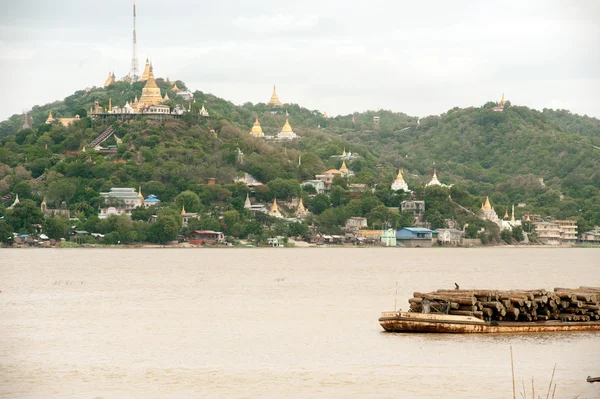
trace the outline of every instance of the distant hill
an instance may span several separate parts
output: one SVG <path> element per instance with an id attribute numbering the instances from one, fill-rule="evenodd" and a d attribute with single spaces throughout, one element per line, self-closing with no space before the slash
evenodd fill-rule
<path id="1" fill-rule="evenodd" d="M 441 182 L 459 185 L 478 199 L 489 194 L 493 204 L 503 209 L 514 203 L 528 204 L 520 211 L 551 215 L 558 218 L 579 217 L 585 227 L 600 223 L 600 120 L 572 114 L 563 110 L 535 110 L 507 103 L 503 112 L 493 112 L 494 103 L 464 109 L 454 108 L 444 114 L 420 119 L 391 111 L 371 111 L 325 119 L 321 112 L 290 103 L 276 109 L 263 103 L 236 105 L 210 94 L 195 91 L 192 115 L 163 123 L 140 118 L 133 122 L 115 124 L 117 135 L 123 142 L 115 154 L 97 154 L 86 146 L 108 126 L 87 117 L 87 112 L 96 100 L 106 108 L 110 99 L 113 105 L 121 105 L 141 95 L 143 83 L 130 84 L 119 82 L 109 87 L 78 91 L 62 101 L 33 107 L 28 118 L 34 128 L 23 130 L 24 116 L 15 115 L 0 124 L 0 164 L 4 164 L 5 173 L 0 173 L 0 195 L 25 189 L 18 186 L 30 173 L 33 179 L 43 174 L 48 178 L 44 181 L 30 184 L 31 196 L 45 192 L 52 180 L 70 179 L 77 187 L 77 193 L 69 200 L 73 207 L 85 202 L 93 214 L 98 192 L 117 186 L 135 187 L 157 182 L 164 186 L 162 193 L 166 200 L 213 177 L 222 184 L 231 184 L 235 176 L 247 171 L 264 183 L 280 178 L 306 180 L 327 169 L 340 167 L 341 160 L 331 156 L 341 154 L 344 149 L 361 155 L 347 164 L 356 174 L 352 182 L 369 184 L 379 190 L 390 185 L 399 168 L 403 168 L 410 188 L 420 193 L 436 167 Z M 302 137 L 298 142 L 272 143 L 250 137 L 248 133 L 257 116 L 266 134 L 276 135 L 284 124 L 287 110 L 293 130 Z M 80 121 L 69 127 L 44 124 L 50 111 L 56 117 L 82 117 Z M 207 121 L 195 115 L 204 104 L 212 116 Z M 23 167 L 22 178 L 16 178 L 5 169 Z M 160 78 L 156 80 L 164 95 L 172 86 Z M 182 104 L 187 108 L 190 104 L 173 95 L 168 105 Z M 185 88 L 184 82 L 177 81 L 178 87 Z"/>

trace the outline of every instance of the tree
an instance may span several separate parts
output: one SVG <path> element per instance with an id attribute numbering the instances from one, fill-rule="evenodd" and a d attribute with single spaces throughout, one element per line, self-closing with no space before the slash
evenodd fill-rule
<path id="1" fill-rule="evenodd" d="M 278 178 L 267 183 L 270 193 L 275 197 L 284 200 L 288 200 L 299 195 L 300 187 L 298 181 L 291 179 L 286 179 Z"/>
<path id="2" fill-rule="evenodd" d="M 347 190 L 340 186 L 332 186 L 330 197 L 332 205 L 335 207 L 338 207 L 344 205 L 348 203 L 349 196 Z"/>
<path id="3" fill-rule="evenodd" d="M 56 180 L 50 183 L 48 187 L 47 194 L 47 201 L 54 202 L 56 207 L 58 207 L 63 200 L 68 203 L 75 194 L 77 190 L 77 185 L 68 179 L 63 179 L 61 180 Z"/>
<path id="4" fill-rule="evenodd" d="M 320 214 L 330 207 L 330 200 L 328 196 L 324 194 L 317 194 L 313 199 L 310 209 L 311 212 L 317 215 Z"/>
<path id="5" fill-rule="evenodd" d="M 43 231 L 48 237 L 56 240 L 60 240 L 62 238 L 67 238 L 71 229 L 70 224 L 68 220 L 63 218 L 52 216 L 53 217 L 46 218 L 43 225 Z"/>
<path id="6" fill-rule="evenodd" d="M 6 243 L 12 240 L 12 233 L 13 231 L 10 225 L 4 221 L 0 219 L 0 242 Z"/>
<path id="7" fill-rule="evenodd" d="M 228 211 L 224 212 L 223 217 L 223 223 L 225 224 L 227 233 L 232 234 L 231 230 L 233 226 L 239 223 L 240 221 L 240 213 L 235 210 L 231 210 L 233 211 Z"/>
<path id="8" fill-rule="evenodd" d="M 155 243 L 165 243 L 176 240 L 181 228 L 180 216 L 176 216 L 169 212 L 160 211 L 157 216 L 157 221 L 153 223 L 148 232 L 148 241 Z"/>
<path id="9" fill-rule="evenodd" d="M 35 225 L 39 225 L 43 223 L 43 216 L 41 211 L 34 201 L 30 200 L 23 200 L 12 209 L 6 210 L 6 220 L 15 232 L 33 234 L 36 230 Z"/>
<path id="10" fill-rule="evenodd" d="M 201 212 L 201 204 L 200 199 L 198 195 L 192 191 L 187 190 L 183 192 L 176 197 L 175 201 L 180 209 L 183 207 L 185 208 L 186 212 Z"/>
<path id="11" fill-rule="evenodd" d="M 367 214 L 367 218 L 370 223 L 373 227 L 378 226 L 383 229 L 385 224 L 391 227 L 391 222 L 393 216 L 389 210 L 385 205 L 379 205 L 372 210 Z"/>

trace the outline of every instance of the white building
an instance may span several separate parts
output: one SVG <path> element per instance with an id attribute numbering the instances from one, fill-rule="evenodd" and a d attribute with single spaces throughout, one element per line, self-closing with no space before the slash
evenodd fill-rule
<path id="1" fill-rule="evenodd" d="M 292 140 L 296 138 L 297 138 L 297 136 L 293 131 L 291 125 L 289 124 L 289 120 L 286 116 L 286 121 L 280 133 L 277 134 L 277 139 L 282 140 Z"/>
<path id="2" fill-rule="evenodd" d="M 142 206 L 144 200 L 143 196 L 141 192 L 136 192 L 134 188 L 111 188 L 110 192 L 100 193 L 100 196 L 104 198 L 106 203 L 115 202 L 122 207 L 128 209 L 133 209 Z"/>
<path id="3" fill-rule="evenodd" d="M 100 220 L 101 219 L 105 219 L 109 217 L 114 215 L 118 216 L 124 214 L 125 214 L 131 217 L 132 213 L 131 214 L 131 209 L 127 208 L 117 207 L 109 207 L 107 208 L 101 208 L 98 216 Z"/>
<path id="4" fill-rule="evenodd" d="M 391 186 L 392 191 L 402 190 L 408 193 L 412 192 L 413 191 L 409 190 L 408 186 L 404 179 L 403 180 L 402 170 L 399 170 L 398 174 Z"/>
<path id="5" fill-rule="evenodd" d="M 442 183 L 438 180 L 437 173 L 436 169 L 434 169 L 434 173 L 430 182 L 426 184 L 426 187 L 434 186 L 438 186 L 448 188 L 452 186 L 453 185 L 447 185 Z"/>

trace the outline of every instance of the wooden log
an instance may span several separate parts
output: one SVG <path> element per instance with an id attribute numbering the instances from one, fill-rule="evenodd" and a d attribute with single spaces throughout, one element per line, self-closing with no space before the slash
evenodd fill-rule
<path id="1" fill-rule="evenodd" d="M 481 309 L 483 315 L 487 317 L 491 317 L 493 314 L 493 310 L 491 308 L 487 308 L 485 307 Z"/>
<path id="2" fill-rule="evenodd" d="M 592 310 L 600 310 L 600 305 L 598 304 L 583 304 L 582 307 L 583 309 Z"/>
<path id="3" fill-rule="evenodd" d="M 418 298 L 427 299 L 431 301 L 440 302 L 454 302 L 463 305 L 473 305 L 476 303 L 476 299 L 473 297 L 464 297 L 446 296 L 439 294 L 431 294 L 416 292 L 414 292 L 413 295 L 414 298 Z"/>
<path id="4" fill-rule="evenodd" d="M 469 312 L 469 311 L 454 310 L 450 310 L 449 313 L 449 314 L 454 315 L 469 316 L 481 318 L 483 317 L 483 313 L 480 311 Z"/>

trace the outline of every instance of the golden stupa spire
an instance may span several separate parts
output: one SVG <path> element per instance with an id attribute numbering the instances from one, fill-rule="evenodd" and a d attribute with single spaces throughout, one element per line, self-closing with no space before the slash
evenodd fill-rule
<path id="1" fill-rule="evenodd" d="M 347 155 L 345 148 L 345 146 L 343 152 L 342 157 L 346 157 Z"/>
<path id="2" fill-rule="evenodd" d="M 531 222 L 530 216 L 528 213 L 526 220 L 526 222 Z"/>
<path id="3" fill-rule="evenodd" d="M 324 119 L 328 119 L 329 118 L 326 111 L 325 113 L 324 111 L 323 117 Z"/>
<path id="4" fill-rule="evenodd" d="M 483 204 L 482 210 L 487 211 L 491 211 L 492 209 L 489 199 L 489 196 L 486 196 L 486 200 L 484 206 Z"/>
<path id="5" fill-rule="evenodd" d="M 271 213 L 279 213 L 278 206 L 276 201 L 276 197 L 275 196 L 273 204 L 271 208 Z"/>
<path id="6" fill-rule="evenodd" d="M 114 73 L 109 72 L 107 80 L 105 81 L 104 88 L 105 88 L 115 83 L 115 80 Z"/>
<path id="7" fill-rule="evenodd" d="M 169 101 L 170 99 L 168 95 L 168 93 L 166 93 L 163 99 L 163 101 Z"/>
<path id="8" fill-rule="evenodd" d="M 273 105 L 280 106 L 282 105 L 278 98 L 276 91 L 276 86 L 274 85 L 273 93 L 270 100 L 267 104 L 268 105 Z"/>
<path id="9" fill-rule="evenodd" d="M 146 60 L 145 68 L 140 79 L 140 81 L 145 81 L 148 79 L 150 71 L 150 63 L 148 57 Z"/>
<path id="10" fill-rule="evenodd" d="M 293 132 L 292 128 L 289 122 L 289 119 L 286 115 L 286 121 L 283 128 L 282 127 L 282 132 Z"/>
<path id="11" fill-rule="evenodd" d="M 500 106 L 504 106 L 505 103 L 504 94 L 503 92 L 500 103 L 499 104 Z"/>
<path id="12" fill-rule="evenodd" d="M 250 134 L 255 137 L 263 137 L 264 135 L 262 128 L 260 124 L 257 116 L 256 115 L 256 119 L 251 130 Z"/>
<path id="13" fill-rule="evenodd" d="M 508 219 L 509 218 L 508 209 L 506 209 L 504 217 L 504 219 Z"/>
<path id="14" fill-rule="evenodd" d="M 143 196 L 141 188 L 141 184 L 139 187 L 138 193 L 138 197 L 139 197 L 143 200 L 144 197 Z"/>
<path id="15" fill-rule="evenodd" d="M 48 117 L 45 123 L 47 124 L 51 124 L 54 120 L 52 112 L 50 112 Z"/>
<path id="16" fill-rule="evenodd" d="M 396 180 L 402 181 L 403 180 L 402 169 L 399 169 L 399 170 Z"/>
<path id="17" fill-rule="evenodd" d="M 345 160 L 343 160 L 342 164 L 339 170 L 341 171 L 339 172 L 347 172 L 348 170 L 348 169 L 345 163 Z"/>
<path id="18" fill-rule="evenodd" d="M 186 213 L 184 205 L 182 205 L 182 208 L 181 215 L 184 215 Z"/>
<path id="19" fill-rule="evenodd" d="M 182 91 L 177 87 L 176 81 L 175 83 L 174 81 L 173 88 L 172 86 L 171 91 L 176 92 Z"/>

